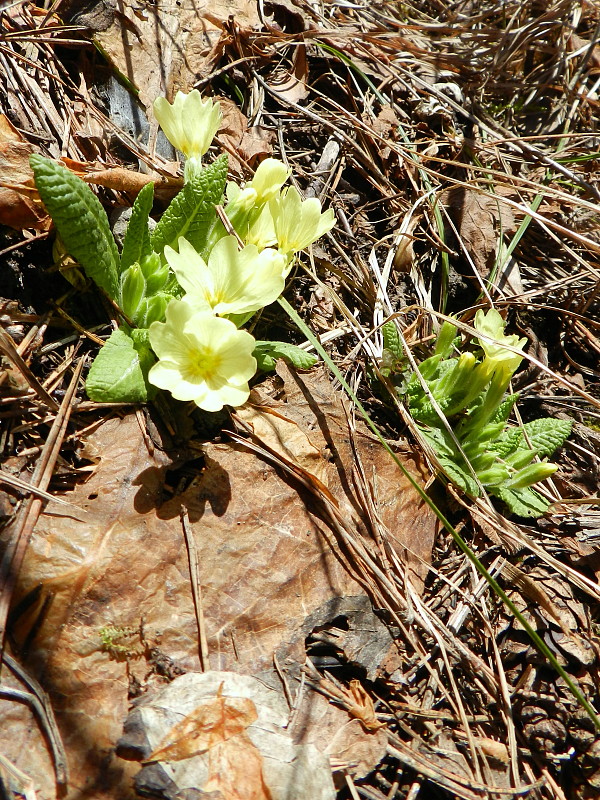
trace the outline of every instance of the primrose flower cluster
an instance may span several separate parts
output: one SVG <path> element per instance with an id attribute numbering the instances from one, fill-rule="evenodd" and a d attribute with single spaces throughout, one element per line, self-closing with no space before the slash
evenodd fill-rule
<path id="1" fill-rule="evenodd" d="M 176 399 L 195 402 L 203 410 L 218 411 L 225 405 L 239 406 L 250 395 L 248 382 L 257 371 L 257 362 L 253 354 L 256 342 L 249 332 L 240 329 L 258 310 L 274 302 L 281 294 L 296 254 L 331 229 L 335 222 L 332 209 L 322 213 L 318 199 L 303 200 L 295 187 L 282 188 L 290 173 L 284 164 L 269 157 L 259 165 L 252 180 L 241 186 L 231 182 L 226 186 L 224 210 L 228 225 L 216 217 L 199 250 L 184 235 L 164 248 L 163 257 L 184 293 L 168 302 L 164 321 L 156 320 L 149 325 L 149 342 L 159 361 L 147 373 L 150 383 L 171 393 Z M 154 113 L 169 141 L 185 155 L 184 184 L 194 185 L 203 178 L 202 161 L 221 123 L 219 103 L 202 99 L 196 89 L 188 94 L 178 92 L 172 105 L 163 98 L 155 100 Z"/>
<path id="2" fill-rule="evenodd" d="M 506 395 L 511 379 L 521 362 L 526 339 L 504 333 L 505 323 L 498 311 L 492 309 L 485 313 L 480 309 L 473 320 L 481 353 L 459 350 L 461 344 L 455 325 L 446 321 L 440 329 L 434 354 L 419 365 L 420 381 L 416 373 L 399 383 L 406 394 L 411 415 L 417 423 L 421 434 L 436 456 L 440 467 L 447 478 L 471 496 L 479 496 L 481 487 L 500 499 L 515 513 L 521 516 L 538 516 L 548 509 L 547 500 L 530 486 L 554 474 L 557 468 L 555 464 L 535 458 L 548 456 L 565 441 L 570 431 L 570 424 L 562 420 L 538 419 L 517 428 L 509 427 L 508 420 L 512 409 L 518 398 L 518 394 Z M 388 354 L 387 363 L 381 371 L 394 382 L 395 364 L 401 365 L 403 354 L 394 344 L 392 323 L 385 323 L 383 332 Z"/>

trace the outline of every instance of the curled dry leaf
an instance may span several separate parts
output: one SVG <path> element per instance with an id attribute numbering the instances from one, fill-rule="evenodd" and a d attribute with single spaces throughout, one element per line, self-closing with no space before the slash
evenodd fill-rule
<path id="1" fill-rule="evenodd" d="M 209 75 L 222 49 L 220 42 L 223 24 L 214 22 L 234 17 L 237 26 L 251 28 L 259 23 L 257 5 L 246 0 L 203 0 L 197 3 L 182 3 L 178 0 L 167 0 L 159 5 L 145 4 L 141 13 L 136 0 L 125 0 L 120 3 L 116 13 L 104 4 L 97 4 L 85 17 L 85 24 L 95 30 L 95 39 L 117 72 L 129 79 L 139 91 L 139 99 L 145 108 L 150 109 L 156 96 L 165 95 L 171 100 L 177 90 L 189 91 L 197 81 Z"/>
<path id="2" fill-rule="evenodd" d="M 508 193 L 498 187 L 497 198 L 488 196 L 474 189 L 463 186 L 457 186 L 443 193 L 442 200 L 447 205 L 458 234 L 479 275 L 484 279 L 489 278 L 499 251 L 499 245 L 503 237 L 514 234 L 516 226 L 513 210 L 501 198 Z M 497 283 L 503 276 L 496 276 Z"/>
<path id="3" fill-rule="evenodd" d="M 300 43 L 293 50 L 291 69 L 287 70 L 282 68 L 273 73 L 268 82 L 274 90 L 290 102 L 297 103 L 306 98 L 309 93 L 308 85 L 309 77 L 309 70 L 308 61 L 306 55 L 306 47 L 304 43 Z"/>
<path id="4" fill-rule="evenodd" d="M 328 757 L 310 742 L 295 742 L 287 728 L 289 710 L 282 691 L 255 677 L 229 672 L 190 673 L 177 679 L 154 695 L 143 698 L 127 719 L 117 751 L 125 758 L 147 761 L 135 781 L 139 792 L 171 797 L 193 790 L 233 800 L 285 800 L 290 797 L 332 800 L 334 792 Z M 188 748 L 185 738 L 190 736 L 194 743 Z"/>
<path id="5" fill-rule="evenodd" d="M 35 151 L 4 115 L 0 113 L 0 224 L 19 229 L 35 228 L 46 231 L 50 226 L 50 220 L 43 209 L 33 182 L 33 174 L 29 164 L 29 156 Z"/>
<path id="6" fill-rule="evenodd" d="M 199 705 L 193 712 L 171 728 L 166 737 L 146 760 L 149 761 L 176 761 L 200 754 L 244 732 L 247 727 L 258 718 L 254 703 L 247 698 L 223 697 L 223 684 L 221 684 L 215 697 Z"/>
<path id="7" fill-rule="evenodd" d="M 248 119 L 233 102 L 225 98 L 219 98 L 223 117 L 218 136 L 219 141 L 224 145 L 228 154 L 230 168 L 242 174 L 246 172 L 246 166 L 255 164 L 272 153 L 272 144 L 273 134 L 258 126 L 248 127 Z"/>

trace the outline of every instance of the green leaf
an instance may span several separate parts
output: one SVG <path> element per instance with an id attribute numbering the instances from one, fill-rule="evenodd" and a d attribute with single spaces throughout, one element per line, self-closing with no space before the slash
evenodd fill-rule
<path id="1" fill-rule="evenodd" d="M 398 330 L 396 324 L 393 320 L 389 320 L 382 325 L 383 348 L 390 351 L 396 359 L 401 360 L 404 356 L 404 352 Z"/>
<path id="2" fill-rule="evenodd" d="M 445 359 L 449 356 L 455 343 L 458 341 L 456 336 L 457 332 L 457 327 L 453 324 L 447 321 L 444 321 L 439 331 L 435 347 L 435 354 L 441 354 Z"/>
<path id="3" fill-rule="evenodd" d="M 519 393 L 515 393 L 504 399 L 498 408 L 491 421 L 493 423 L 498 423 L 507 421 L 513 408 L 519 397 Z"/>
<path id="4" fill-rule="evenodd" d="M 499 488 L 494 488 L 493 493 L 502 500 L 503 500 L 513 514 L 523 517 L 531 517 L 536 518 L 546 513 L 550 505 L 541 494 L 531 488 L 509 489 Z"/>
<path id="5" fill-rule="evenodd" d="M 209 233 L 216 216 L 215 205 L 221 202 L 227 174 L 227 157 L 222 155 L 192 180 L 187 182 L 166 210 L 156 227 L 151 238 L 152 249 L 161 255 L 167 245 L 176 249 L 179 237 L 186 238 L 201 255 L 206 255 L 203 251 Z"/>
<path id="6" fill-rule="evenodd" d="M 151 181 L 140 191 L 134 203 L 131 216 L 124 239 L 119 269 L 123 272 L 134 263 L 139 262 L 151 253 L 150 238 L 148 227 L 148 222 L 154 199 L 154 185 Z"/>
<path id="7" fill-rule="evenodd" d="M 58 231 L 67 250 L 80 264 L 88 277 L 107 293 L 111 299 L 118 301 L 118 272 L 119 256 L 106 214 L 99 201 L 87 185 L 63 166 L 38 154 L 32 154 L 29 159 L 39 194 Z"/>
<path id="8" fill-rule="evenodd" d="M 472 497 L 478 497 L 480 493 L 479 488 L 473 477 L 460 467 L 451 459 L 444 457 L 439 457 L 439 462 L 442 469 L 445 474 L 450 481 Z"/>
<path id="9" fill-rule="evenodd" d="M 531 446 L 539 456 L 549 456 L 559 447 L 563 444 L 571 432 L 572 424 L 572 420 L 566 420 L 547 418 L 540 418 L 527 423 L 523 426 Z"/>
<path id="10" fill-rule="evenodd" d="M 258 368 L 264 371 L 271 371 L 275 369 L 277 359 L 282 359 L 287 363 L 299 369 L 308 369 L 314 365 L 318 359 L 313 355 L 294 345 L 282 342 L 258 341 L 252 355 L 257 359 Z"/>
<path id="11" fill-rule="evenodd" d="M 91 367 L 86 382 L 86 391 L 91 400 L 96 402 L 111 403 L 120 402 L 145 403 L 148 399 L 148 388 L 144 377 L 149 368 L 146 354 L 140 355 L 132 339 L 124 329 L 120 328 L 112 333 L 98 354 Z"/>

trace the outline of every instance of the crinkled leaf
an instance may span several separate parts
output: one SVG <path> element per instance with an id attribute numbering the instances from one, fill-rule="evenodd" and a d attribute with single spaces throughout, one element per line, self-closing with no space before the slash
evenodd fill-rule
<path id="1" fill-rule="evenodd" d="M 411 416 L 417 421 L 434 426 L 442 424 L 439 415 L 430 400 L 423 394 L 415 400 L 409 395 L 409 404 Z M 437 401 L 440 409 L 443 413 L 454 405 L 454 396 L 441 398 Z"/>
<path id="2" fill-rule="evenodd" d="M 572 425 L 572 421 L 559 419 L 547 418 L 540 418 L 527 423 L 523 426 L 532 448 L 536 451 L 539 456 L 549 456 L 559 447 L 565 442 L 571 431 Z"/>
<path id="3" fill-rule="evenodd" d="M 215 205 L 221 202 L 227 175 L 227 157 L 223 154 L 214 162 L 205 168 L 194 178 L 185 184 L 182 190 L 178 193 L 164 213 L 156 227 L 151 238 L 152 249 L 161 254 L 167 245 L 177 249 L 179 237 L 186 238 L 203 257 L 204 246 L 211 228 L 216 218 Z"/>
<path id="4" fill-rule="evenodd" d="M 504 489 L 500 487 L 494 489 L 494 494 L 505 502 L 512 513 L 522 517 L 531 517 L 536 518 L 543 515 L 549 509 L 549 504 L 541 494 L 531 488 L 509 489 Z"/>
<path id="5" fill-rule="evenodd" d="M 257 341 L 253 355 L 257 361 L 258 368 L 264 371 L 271 371 L 275 369 L 277 359 L 282 359 L 287 363 L 299 369 L 308 369 L 314 365 L 317 361 L 317 357 L 294 345 L 281 342 L 261 341 Z"/>
<path id="6" fill-rule="evenodd" d="M 503 401 L 498 408 L 491 421 L 493 423 L 506 422 L 513 408 L 519 397 L 518 392 L 509 396 L 505 399 Z"/>
<path id="7" fill-rule="evenodd" d="M 436 427 L 432 427 L 425 429 L 419 427 L 420 433 L 440 458 L 446 456 L 451 458 L 455 458 L 457 454 L 454 444 L 446 430 Z"/>
<path id="8" fill-rule="evenodd" d="M 86 391 L 91 400 L 98 402 L 120 402 L 145 403 L 148 399 L 148 390 L 145 379 L 144 368 L 147 372 L 148 354 L 137 350 L 132 339 L 125 330 L 121 328 L 113 332 L 102 348 L 91 366 L 86 383 Z M 140 349 L 144 350 L 141 342 Z"/>
<path id="9" fill-rule="evenodd" d="M 88 186 L 70 171 L 57 163 L 38 154 L 31 154 L 30 164 L 34 174 L 36 186 L 43 202 L 54 223 L 69 254 L 79 262 L 86 274 L 114 300 L 118 300 L 118 272 L 119 256 L 106 214 L 101 204 Z"/>
<path id="10" fill-rule="evenodd" d="M 490 443 L 488 447 L 492 448 L 499 458 L 505 458 L 510 453 L 515 450 L 523 439 L 521 432 L 518 430 L 512 429 L 502 433 L 495 441 Z"/>
<path id="11" fill-rule="evenodd" d="M 460 467 L 451 459 L 444 457 L 439 457 L 440 466 L 447 477 L 451 482 L 463 490 L 464 492 L 473 497 L 479 496 L 479 488 L 473 477 Z"/>
<path id="12" fill-rule="evenodd" d="M 123 272 L 136 262 L 141 262 L 143 258 L 151 254 L 150 236 L 148 226 L 149 215 L 152 209 L 154 194 L 154 185 L 151 181 L 140 191 L 134 203 L 131 216 L 124 239 L 119 269 Z"/>
<path id="13" fill-rule="evenodd" d="M 383 348 L 391 352 L 395 358 L 399 360 L 405 356 L 397 327 L 393 320 L 390 320 L 382 325 Z"/>

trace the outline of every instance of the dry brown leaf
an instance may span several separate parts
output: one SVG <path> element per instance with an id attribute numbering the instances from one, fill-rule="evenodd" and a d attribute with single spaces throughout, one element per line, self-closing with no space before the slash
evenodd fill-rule
<path id="1" fill-rule="evenodd" d="M 239 735 L 258 717 L 254 703 L 247 698 L 223 697 L 221 685 L 215 698 L 198 706 L 194 711 L 171 729 L 165 739 L 151 755 L 147 761 L 168 761 L 181 760 L 202 753 Z"/>
<path id="2" fill-rule="evenodd" d="M 345 703 L 346 693 L 340 692 L 341 706 L 332 703 L 324 696 L 313 691 L 304 694 L 297 713 L 294 718 L 292 729 L 295 741 L 305 744 L 312 744 L 329 755 L 333 762 L 348 764 L 347 770 L 355 779 L 360 779 L 373 770 L 385 755 L 388 740 L 386 727 L 379 724 L 366 731 L 362 723 L 356 718 L 352 719 Z M 327 687 L 332 685 L 326 681 Z"/>
<path id="3" fill-rule="evenodd" d="M 50 225 L 50 221 L 43 209 L 33 182 L 33 173 L 29 165 L 29 156 L 34 152 L 33 148 L 10 122 L 5 115 L 0 114 L 0 223 L 19 230 L 33 228 L 46 231 Z"/>
<path id="4" fill-rule="evenodd" d="M 258 126 L 249 128 L 247 118 L 234 103 L 226 98 L 219 98 L 223 119 L 217 139 L 222 143 L 228 154 L 230 168 L 242 174 L 246 171 L 248 165 L 271 154 L 273 134 Z"/>
<path id="5" fill-rule="evenodd" d="M 306 55 L 306 47 L 304 43 L 300 43 L 294 49 L 292 57 L 292 67 L 288 70 L 283 68 L 273 73 L 269 80 L 270 86 L 287 100 L 293 103 L 297 103 L 305 99 L 309 93 L 308 85 L 309 81 L 309 70 L 308 61 Z"/>
<path id="6" fill-rule="evenodd" d="M 359 720 L 363 726 L 368 731 L 375 731 L 386 726 L 376 718 L 373 700 L 358 680 L 352 680 L 350 684 L 348 709 L 351 716 Z"/>
<path id="7" fill-rule="evenodd" d="M 174 795 L 185 797 L 191 788 L 207 793 L 220 792 L 219 797 L 249 800 L 289 800 L 290 796 L 315 800 L 333 800 L 335 795 L 329 758 L 323 750 L 311 743 L 297 743 L 288 728 L 290 710 L 279 680 L 230 672 L 207 671 L 180 676 L 157 692 L 143 697 L 128 715 L 117 750 L 124 758 L 146 762 L 134 780 L 140 795 L 156 794 L 156 787 L 164 785 L 166 777 Z M 256 717 L 240 732 L 200 754 L 176 761 L 149 762 L 147 756 L 156 744 L 164 740 L 166 731 L 176 728 L 184 715 L 191 719 L 196 709 L 215 702 L 219 691 L 228 700 L 251 702 Z M 324 699 L 314 696 L 324 703 L 325 709 L 331 708 Z M 346 716 L 340 709 L 332 709 Z"/>
<path id="8" fill-rule="evenodd" d="M 149 111 L 156 96 L 163 95 L 171 99 L 178 90 L 188 91 L 200 79 L 209 75 L 222 48 L 222 23 L 216 24 L 214 20 L 226 20 L 232 15 L 238 26 L 251 29 L 260 22 L 256 3 L 245 0 L 201 0 L 197 3 L 182 3 L 178 0 L 167 0 L 160 4 L 144 4 L 142 11 L 136 0 L 123 0 L 119 5 L 119 14 L 112 13 L 107 17 L 106 4 L 99 4 L 86 16 L 85 23 L 96 30 L 95 37 L 116 69 L 130 80 L 139 90 L 139 99 Z"/>
<path id="9" fill-rule="evenodd" d="M 49 595 L 53 599 L 32 648 L 36 663 L 43 665 L 44 683 L 53 698 L 69 755 L 74 787 L 108 775 L 113 796 L 127 797 L 131 769 L 117 760 L 102 761 L 120 736 L 128 705 L 128 659 L 116 662 L 102 645 L 101 631 L 108 625 L 138 629 L 142 617 L 149 647 L 146 659 L 129 666 L 139 681 L 148 686 L 147 674 L 172 663 L 179 669 L 199 669 L 197 634 L 186 553 L 179 518 L 181 503 L 187 506 L 197 540 L 211 666 L 256 672 L 271 669 L 273 651 L 292 636 L 307 615 L 329 597 L 361 594 L 358 586 L 322 542 L 321 535 L 295 490 L 279 477 L 275 470 L 240 448 L 224 444 L 205 446 L 205 468 L 185 492 L 163 503 L 162 494 L 170 459 L 158 449 L 151 454 L 135 416 L 108 421 L 89 438 L 103 458 L 89 481 L 65 497 L 88 511 L 86 522 L 46 516 L 39 522 L 22 571 L 19 598 L 41 589 L 37 606 L 30 609 L 30 618 Z M 0 749 L 33 776 L 47 798 L 56 796 L 45 746 L 28 708 L 0 705 L 0 717 L 10 711 L 11 735 L 0 735 Z M 19 641 L 28 634 L 29 624 L 15 631 Z M 31 746 L 22 747 L 26 730 Z M 0 732 L 8 730 L 0 718 Z"/>
<path id="10" fill-rule="evenodd" d="M 164 499 L 164 483 L 176 485 L 180 479 L 167 473 L 174 467 L 168 455 L 158 447 L 151 449 L 135 415 L 107 421 L 90 435 L 87 443 L 102 456 L 92 477 L 64 497 L 87 512 L 85 523 L 70 518 L 42 517 L 35 532 L 22 571 L 16 603 L 35 593 L 36 603 L 16 625 L 14 635 L 18 643 L 27 637 L 33 617 L 49 596 L 53 599 L 30 647 L 31 657 L 42 671 L 64 735 L 75 786 L 96 781 L 100 767 L 113 783 L 107 791 L 126 798 L 129 774 L 120 761 L 101 761 L 118 740 L 127 711 L 129 674 L 147 688 L 159 680 L 155 671 L 198 670 L 198 639 L 185 546 L 179 518 L 181 505 L 187 506 L 198 552 L 211 668 L 258 672 L 272 669 L 272 654 L 286 643 L 294 641 L 307 616 L 331 598 L 359 595 L 363 592 L 321 537 L 322 520 L 314 520 L 296 491 L 274 468 L 237 444 L 204 444 L 204 466 L 183 493 Z M 272 405 L 257 416 L 256 408 L 247 411 L 266 425 L 270 443 L 321 480 L 350 518 L 354 513 L 352 480 L 353 456 L 344 409 L 323 370 L 297 377 L 281 365 L 275 382 L 282 386 L 288 403 L 277 403 L 262 392 L 262 399 Z M 409 561 L 423 575 L 436 529 L 435 520 L 378 442 L 360 430 L 355 436 L 367 477 L 376 486 L 380 513 L 400 553 L 416 551 L 423 561 Z M 19 731 L 36 731 L 28 708 L 9 709 L 21 717 L 21 727 L 13 724 L 11 736 L 0 734 L 0 750 L 33 777 L 49 799 L 55 795 L 42 738 L 29 748 L 21 747 Z M 101 631 L 107 626 L 137 630 L 143 618 L 146 658 L 117 661 L 103 645 Z M 426 472 L 414 453 L 400 455 L 419 480 Z"/>
<path id="11" fill-rule="evenodd" d="M 263 772 L 263 760 L 259 751 L 247 736 L 241 735 L 213 747 L 209 752 L 208 767 L 209 777 L 202 790 L 208 797 L 212 791 L 218 796 L 230 800 L 272 800 L 272 795 L 265 783 Z"/>
<path id="12" fill-rule="evenodd" d="M 496 199 L 468 187 L 457 186 L 442 194 L 443 202 L 448 204 L 450 213 L 460 237 L 480 276 L 485 279 L 493 268 L 501 237 L 513 235 L 517 227 L 512 210 L 500 198 Z"/>

